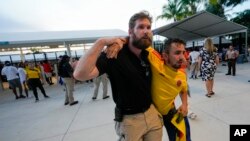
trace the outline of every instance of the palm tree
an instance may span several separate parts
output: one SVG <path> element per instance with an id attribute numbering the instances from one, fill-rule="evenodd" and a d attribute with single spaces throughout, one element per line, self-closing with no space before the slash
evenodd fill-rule
<path id="1" fill-rule="evenodd" d="M 201 3 L 202 2 L 205 0 L 181 0 L 181 5 L 182 3 L 183 7 L 187 7 L 186 11 L 184 12 L 186 12 L 188 16 L 196 14 L 198 12 L 198 8 Z"/>
<path id="2" fill-rule="evenodd" d="M 179 0 L 171 0 L 167 3 L 169 4 L 166 4 L 163 6 L 162 15 L 160 15 L 156 18 L 159 19 L 174 19 L 174 21 L 176 21 L 181 20 L 184 16 L 184 11 L 182 6 Z"/>
<path id="3" fill-rule="evenodd" d="M 204 0 L 169 0 L 168 4 L 164 5 L 163 8 L 163 14 L 157 17 L 157 19 L 174 19 L 174 21 L 182 20 L 182 19 L 195 14 L 198 12 L 198 8 L 200 4 L 201 6 L 201 2 L 206 1 Z"/>
<path id="4" fill-rule="evenodd" d="M 250 9 L 248 9 L 242 12 L 237 13 L 237 16 L 234 18 L 230 20 L 232 21 L 245 26 L 249 28 L 250 30 Z"/>

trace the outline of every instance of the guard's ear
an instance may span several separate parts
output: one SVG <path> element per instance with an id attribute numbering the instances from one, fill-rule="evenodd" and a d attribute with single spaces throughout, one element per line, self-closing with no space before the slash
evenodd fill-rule
<path id="1" fill-rule="evenodd" d="M 133 32 L 133 29 L 129 29 L 128 32 L 130 36 Z"/>

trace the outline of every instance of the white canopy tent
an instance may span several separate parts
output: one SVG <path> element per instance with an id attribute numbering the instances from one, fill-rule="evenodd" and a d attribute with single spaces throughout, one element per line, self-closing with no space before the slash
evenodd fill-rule
<path id="1" fill-rule="evenodd" d="M 153 30 L 154 34 L 169 38 L 179 38 L 185 41 L 193 41 L 202 40 L 207 37 L 212 37 L 237 33 L 245 32 L 246 38 L 245 44 L 246 50 L 245 52 L 247 52 L 247 27 L 238 24 L 227 20 L 216 15 L 210 13 L 206 11 L 202 11 L 192 16 L 187 18 L 180 21 L 175 22 L 171 24 L 160 27 Z"/>
<path id="2" fill-rule="evenodd" d="M 110 29 L 108 30 L 91 30 L 71 31 L 56 31 L 36 32 L 23 32 L 1 33 L 0 40 L 0 48 L 24 47 L 41 46 L 57 45 L 72 44 L 77 44 L 82 43 L 80 44 L 92 43 L 99 38 L 102 37 L 123 36 L 121 37 L 127 36 L 127 33 L 121 30 L 117 29 Z"/>

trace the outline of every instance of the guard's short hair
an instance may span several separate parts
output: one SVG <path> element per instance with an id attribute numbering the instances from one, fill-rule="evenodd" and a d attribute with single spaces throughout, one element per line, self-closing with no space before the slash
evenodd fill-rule
<path id="1" fill-rule="evenodd" d="M 133 29 L 135 26 L 135 24 L 136 20 L 141 19 L 145 19 L 145 18 L 149 20 L 151 24 L 152 22 L 152 18 L 149 13 L 148 11 L 142 11 L 137 13 L 136 13 L 130 18 L 129 23 L 129 29 Z"/>

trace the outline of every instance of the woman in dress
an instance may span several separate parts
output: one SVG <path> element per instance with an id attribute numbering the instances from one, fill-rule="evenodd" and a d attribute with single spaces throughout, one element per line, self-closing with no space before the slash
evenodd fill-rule
<path id="1" fill-rule="evenodd" d="M 216 51 L 216 47 L 214 47 L 213 43 L 211 38 L 207 38 L 205 41 L 204 47 L 201 49 L 199 59 L 199 63 L 201 67 L 202 76 L 202 80 L 205 81 L 205 84 L 207 92 L 206 96 L 209 97 L 210 97 L 215 94 L 213 90 L 214 82 L 214 76 L 217 66 L 219 63 L 219 59 L 218 55 Z"/>

